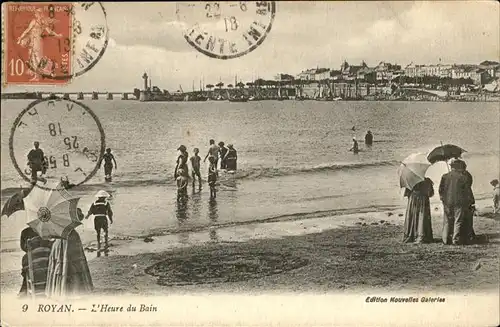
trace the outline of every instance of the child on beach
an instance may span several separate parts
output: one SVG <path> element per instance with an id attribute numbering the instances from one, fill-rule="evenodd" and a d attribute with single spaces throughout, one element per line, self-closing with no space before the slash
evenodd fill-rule
<path id="1" fill-rule="evenodd" d="M 187 191 L 188 179 L 184 174 L 184 173 L 183 169 L 179 169 L 178 172 L 178 176 L 176 179 L 177 189 L 178 195 L 178 199 L 182 198 L 187 197 Z"/>
<path id="2" fill-rule="evenodd" d="M 97 199 L 91 206 L 85 218 L 86 220 L 90 215 L 94 215 L 94 227 L 97 233 L 97 256 L 100 257 L 101 249 L 101 229 L 104 231 L 105 243 L 104 251 L 107 256 L 108 250 L 108 217 L 111 225 L 113 222 L 113 214 L 110 203 L 106 199 L 110 197 L 110 194 L 103 190 L 100 190 L 95 196 Z"/>
<path id="3" fill-rule="evenodd" d="M 490 183 L 493 187 L 493 213 L 495 214 L 500 212 L 500 189 L 499 180 L 497 179 L 495 179 L 490 182 Z"/>
<path id="4" fill-rule="evenodd" d="M 194 189 L 195 183 L 195 177 L 197 177 L 199 182 L 199 188 L 201 191 L 202 183 L 200 169 L 200 164 L 201 158 L 202 157 L 198 156 L 199 150 L 198 148 L 194 148 L 194 151 L 193 149 L 194 154 L 190 159 L 192 167 L 192 176 L 193 180 L 192 184 Z"/>
<path id="5" fill-rule="evenodd" d="M 105 179 L 105 180 L 110 181 L 113 168 L 113 162 L 114 164 L 114 168 L 117 169 L 117 164 L 115 159 L 112 153 L 110 148 L 106 148 L 106 152 L 103 156 L 104 163 Z"/>
<path id="6" fill-rule="evenodd" d="M 217 174 L 216 161 L 214 157 L 209 157 L 209 161 L 210 163 L 208 171 L 208 183 L 210 187 L 210 198 L 215 200 L 216 196 L 216 188 Z"/>

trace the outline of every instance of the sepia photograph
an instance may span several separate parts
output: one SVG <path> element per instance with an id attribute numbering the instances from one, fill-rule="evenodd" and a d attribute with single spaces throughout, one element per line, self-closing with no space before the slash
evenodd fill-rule
<path id="1" fill-rule="evenodd" d="M 8 2 L 2 3 L 2 29 L 0 253 L 1 326 L 499 326 L 500 162 L 500 4 L 496 1 L 374 1 Z"/>

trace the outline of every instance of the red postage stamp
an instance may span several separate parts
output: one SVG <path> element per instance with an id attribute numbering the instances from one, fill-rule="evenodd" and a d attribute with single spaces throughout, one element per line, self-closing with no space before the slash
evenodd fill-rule
<path id="1" fill-rule="evenodd" d="M 4 24 L 4 84 L 22 84 L 26 85 L 33 84 L 68 84 L 71 79 L 54 78 L 58 76 L 71 76 L 72 34 L 72 3 L 55 2 L 51 3 L 43 2 L 17 2 L 17 3 L 5 3 L 4 12 L 6 16 L 3 20 Z"/>

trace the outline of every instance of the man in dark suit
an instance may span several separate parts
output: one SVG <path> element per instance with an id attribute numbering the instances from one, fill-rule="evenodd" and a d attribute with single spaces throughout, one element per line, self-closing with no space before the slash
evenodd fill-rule
<path id="1" fill-rule="evenodd" d="M 442 237 L 443 243 L 457 245 L 464 244 L 468 233 L 468 225 L 466 221 L 466 216 L 469 209 L 473 203 L 471 197 L 470 187 L 471 183 L 468 177 L 464 174 L 462 169 L 465 163 L 459 159 L 455 159 L 450 163 L 451 171 L 443 175 L 439 186 L 439 193 L 444 209 L 444 219 Z"/>

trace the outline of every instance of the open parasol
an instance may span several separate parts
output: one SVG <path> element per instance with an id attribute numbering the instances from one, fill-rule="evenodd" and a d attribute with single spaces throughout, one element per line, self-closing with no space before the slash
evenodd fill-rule
<path id="1" fill-rule="evenodd" d="M 398 174 L 400 178 L 400 188 L 406 188 L 412 190 L 415 185 L 425 180 L 425 175 L 427 170 L 431 165 L 428 161 L 425 153 L 414 153 L 405 158 L 402 162 L 398 170 Z"/>
<path id="2" fill-rule="evenodd" d="M 448 161 L 449 159 L 461 157 L 462 153 L 467 151 L 462 148 L 452 144 L 443 144 L 431 150 L 427 156 L 427 160 L 432 164 L 433 164 L 439 161 Z"/>
<path id="3" fill-rule="evenodd" d="M 23 199 L 24 205 L 28 220 L 28 225 L 34 229 L 40 237 L 44 239 L 53 238 L 61 238 L 66 239 L 71 231 L 81 223 L 78 215 L 77 206 L 80 197 L 73 196 L 60 185 L 52 190 L 48 190 L 36 187 Z"/>

